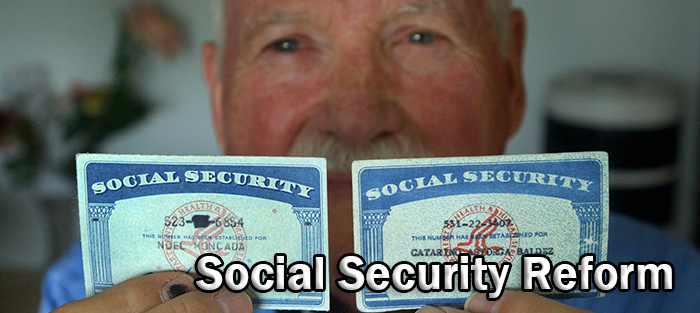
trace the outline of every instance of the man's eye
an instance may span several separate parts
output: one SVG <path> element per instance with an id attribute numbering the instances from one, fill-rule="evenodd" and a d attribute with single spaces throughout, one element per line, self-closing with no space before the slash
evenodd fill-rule
<path id="1" fill-rule="evenodd" d="M 281 40 L 274 43 L 273 44 L 274 49 L 280 52 L 293 52 L 298 50 L 300 45 L 299 41 L 292 39 L 283 39 L 285 40 Z"/>
<path id="2" fill-rule="evenodd" d="M 432 43 L 435 39 L 435 35 L 430 33 L 413 33 L 408 36 L 408 40 L 410 43 L 423 44 L 427 44 Z"/>

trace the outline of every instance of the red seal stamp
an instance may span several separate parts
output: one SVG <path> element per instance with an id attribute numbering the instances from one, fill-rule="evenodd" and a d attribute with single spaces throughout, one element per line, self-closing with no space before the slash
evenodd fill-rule
<path id="1" fill-rule="evenodd" d="M 444 254 L 448 262 L 456 262 L 459 254 L 468 254 L 474 256 L 483 256 L 486 262 L 496 262 L 500 264 L 504 262 L 511 262 L 515 256 L 520 243 L 519 232 L 517 225 L 513 218 L 503 209 L 494 205 L 486 204 L 472 204 L 461 208 L 455 212 L 446 220 L 441 235 L 441 249 L 452 252 Z"/>
<path id="2" fill-rule="evenodd" d="M 199 200 L 187 203 L 175 209 L 173 213 L 165 217 L 165 224 L 161 236 L 162 244 L 159 244 L 163 251 L 167 261 L 174 270 L 187 271 L 199 256 L 205 253 L 214 253 L 220 256 L 227 262 L 242 261 L 246 255 L 248 238 L 245 232 L 243 219 L 224 206 L 215 202 L 203 200 Z"/>

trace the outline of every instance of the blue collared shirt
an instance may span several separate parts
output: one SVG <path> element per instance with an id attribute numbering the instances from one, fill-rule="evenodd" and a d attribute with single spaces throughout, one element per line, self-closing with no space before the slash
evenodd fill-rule
<path id="1" fill-rule="evenodd" d="M 596 312 L 684 312 L 697 310 L 700 306 L 700 254 L 694 249 L 656 228 L 616 214 L 611 214 L 608 255 L 608 260 L 613 263 L 630 262 L 667 261 L 674 265 L 675 290 L 671 292 L 632 291 L 626 292 L 614 291 L 601 298 L 563 300 L 564 303 Z M 80 247 L 77 242 L 48 270 L 42 285 L 42 300 L 38 312 L 48 312 L 63 304 L 85 298 L 84 280 Z"/>

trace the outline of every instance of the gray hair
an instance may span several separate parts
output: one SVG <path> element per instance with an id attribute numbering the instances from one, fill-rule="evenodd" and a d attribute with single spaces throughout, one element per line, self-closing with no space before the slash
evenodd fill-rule
<path id="1" fill-rule="evenodd" d="M 511 39 L 510 33 L 511 21 L 510 16 L 512 1 L 510 0 L 487 0 L 488 3 L 492 12 L 492 18 L 494 26 L 494 32 L 497 38 L 502 55 L 507 57 L 508 53 L 507 49 Z M 211 0 L 212 9 L 214 18 L 214 30 L 217 44 L 221 47 L 225 41 L 224 10 L 224 0 Z"/>

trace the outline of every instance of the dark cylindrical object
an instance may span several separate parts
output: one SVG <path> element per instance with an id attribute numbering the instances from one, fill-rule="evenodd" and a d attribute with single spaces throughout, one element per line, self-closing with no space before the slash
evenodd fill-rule
<path id="1" fill-rule="evenodd" d="M 608 151 L 610 159 L 610 206 L 612 210 L 657 224 L 668 224 L 673 216 L 674 198 L 677 181 L 676 169 L 679 133 L 680 101 L 677 91 L 670 82 L 655 76 L 636 74 L 588 72 L 565 76 L 555 80 L 550 89 L 547 119 L 547 152 L 587 151 Z"/>

